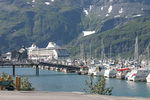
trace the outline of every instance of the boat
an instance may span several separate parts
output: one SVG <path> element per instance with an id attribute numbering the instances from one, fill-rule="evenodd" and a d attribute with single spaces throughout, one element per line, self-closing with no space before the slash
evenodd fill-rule
<path id="1" fill-rule="evenodd" d="M 67 73 L 75 73 L 77 71 L 71 68 L 64 68 L 63 67 L 62 72 Z"/>
<path id="2" fill-rule="evenodd" d="M 95 71 L 93 73 L 94 76 L 104 76 L 105 70 L 106 70 L 105 66 L 97 66 Z"/>
<path id="3" fill-rule="evenodd" d="M 60 72 L 60 68 L 56 67 L 55 71 Z"/>
<path id="4" fill-rule="evenodd" d="M 147 83 L 150 83 L 150 72 L 149 74 L 146 78 Z"/>
<path id="5" fill-rule="evenodd" d="M 94 72 L 93 73 L 94 76 L 101 76 L 101 67 L 97 66 Z"/>
<path id="6" fill-rule="evenodd" d="M 128 80 L 131 81 L 146 81 L 146 77 L 147 77 L 149 73 L 148 70 L 142 69 L 135 69 L 134 71 L 133 69 L 129 75 Z"/>
<path id="7" fill-rule="evenodd" d="M 89 70 L 88 66 L 82 66 L 81 65 L 80 70 L 78 73 L 77 71 L 78 75 L 87 75 L 88 73 L 88 68 Z"/>
<path id="8" fill-rule="evenodd" d="M 110 78 L 108 77 L 112 78 L 115 78 L 117 73 L 117 70 L 115 69 L 107 69 L 106 71 L 105 69 L 104 77 Z"/>
<path id="9" fill-rule="evenodd" d="M 125 75 L 125 79 L 128 80 L 129 75 L 130 77 L 131 72 L 129 72 Z"/>
<path id="10" fill-rule="evenodd" d="M 128 68 L 123 68 L 121 69 L 117 69 L 117 70 L 116 78 L 119 79 L 125 79 L 125 75 L 129 72 L 130 72 L 130 69 Z"/>
<path id="11" fill-rule="evenodd" d="M 96 68 L 97 67 L 90 67 L 88 71 L 88 75 L 92 75 Z"/>

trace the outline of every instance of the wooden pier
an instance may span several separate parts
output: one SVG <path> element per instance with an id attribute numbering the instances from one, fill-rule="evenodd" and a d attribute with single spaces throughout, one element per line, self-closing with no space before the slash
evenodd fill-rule
<path id="1" fill-rule="evenodd" d="M 39 62 L 27 61 L 23 62 L 19 61 L 18 62 L 14 61 L 0 61 L 0 64 L 1 68 L 8 68 L 9 65 L 10 67 L 9 68 L 13 67 L 12 68 L 13 70 L 12 74 L 13 72 L 13 76 L 15 76 L 15 69 L 17 66 L 22 67 L 31 67 L 35 66 L 36 72 L 37 77 L 39 74 L 39 66 L 47 66 L 51 67 L 64 68 L 70 68 L 75 70 L 79 70 L 81 68 L 78 67 L 66 65 L 58 64 L 51 63 L 45 62 Z"/>

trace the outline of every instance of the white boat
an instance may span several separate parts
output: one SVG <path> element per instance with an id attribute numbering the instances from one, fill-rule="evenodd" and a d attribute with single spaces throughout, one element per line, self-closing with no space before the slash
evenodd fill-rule
<path id="1" fill-rule="evenodd" d="M 150 82 L 150 74 L 146 77 L 146 80 L 149 84 Z"/>
<path id="2" fill-rule="evenodd" d="M 101 67 L 98 67 L 98 65 L 93 73 L 94 76 L 101 76 Z"/>
<path id="3" fill-rule="evenodd" d="M 63 71 L 61 72 L 68 73 L 75 73 L 76 71 L 76 70 L 69 68 L 65 68 L 61 69 Z"/>
<path id="4" fill-rule="evenodd" d="M 147 77 L 149 73 L 148 70 L 142 69 L 138 69 L 136 70 L 132 70 L 128 78 L 129 81 L 146 81 L 146 77 Z"/>
<path id="5" fill-rule="evenodd" d="M 109 79 L 109 77 L 113 78 L 116 77 L 117 71 L 116 69 L 107 69 L 106 71 L 105 69 L 104 77 L 108 77 Z"/>
<path id="6" fill-rule="evenodd" d="M 125 75 L 125 79 L 128 80 L 129 75 L 130 77 L 131 72 L 129 72 Z"/>
<path id="7" fill-rule="evenodd" d="M 106 70 L 105 66 L 99 66 L 101 67 L 97 67 L 95 71 L 93 73 L 94 76 L 104 76 L 105 70 Z"/>
<path id="8" fill-rule="evenodd" d="M 56 67 L 55 71 L 60 72 L 60 68 Z"/>
<path id="9" fill-rule="evenodd" d="M 123 69 L 118 69 L 117 71 L 116 78 L 119 79 L 125 79 L 125 75 L 129 72 L 130 72 L 130 69 L 128 68 L 121 68 Z"/>
<path id="10" fill-rule="evenodd" d="M 80 70 L 81 71 L 77 72 L 79 75 L 87 75 L 88 73 L 88 67 L 86 66 L 82 66 L 81 65 Z"/>
<path id="11" fill-rule="evenodd" d="M 88 71 L 88 75 L 92 75 L 96 68 L 97 67 L 90 67 Z"/>

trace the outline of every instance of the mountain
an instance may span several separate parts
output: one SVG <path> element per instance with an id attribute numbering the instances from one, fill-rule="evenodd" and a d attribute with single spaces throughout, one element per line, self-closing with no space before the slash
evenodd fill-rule
<path id="1" fill-rule="evenodd" d="M 104 32 L 100 33 L 93 34 L 89 36 L 83 36 L 83 34 L 76 40 L 72 41 L 69 45 L 68 43 L 68 48 L 72 55 L 73 54 L 79 56 L 81 51 L 81 46 L 83 46 L 85 52 L 84 55 L 90 54 L 90 44 L 91 46 L 92 57 L 100 58 L 101 57 L 102 47 L 102 41 L 101 41 L 103 38 L 104 48 L 105 54 L 108 59 L 110 56 L 110 50 L 113 58 L 117 56 L 125 58 L 129 57 L 133 59 L 134 53 L 135 38 L 138 36 L 139 48 L 139 54 L 143 54 L 145 56 L 142 56 L 147 58 L 147 48 L 150 43 L 150 16 L 148 17 L 144 17 L 138 18 L 134 20 L 129 23 L 114 29 L 108 30 Z M 75 51 L 77 52 L 74 52 Z"/>
<path id="2" fill-rule="evenodd" d="M 78 36 L 78 34 L 82 32 L 82 19 L 84 19 L 84 15 L 81 8 L 77 8 L 69 6 L 66 6 L 62 5 L 62 1 L 56 1 L 56 2 L 52 0 L 48 2 L 39 0 L 10 0 L 0 0 L 0 6 L 1 4 L 0 13 L 1 13 L 0 18 L 0 22 L 2 23 L 0 27 L 1 30 L 0 35 L 0 41 L 1 41 L 0 45 L 2 52 L 10 51 L 15 49 L 19 49 L 22 45 L 29 46 L 33 43 L 34 43 L 38 46 L 43 47 L 47 45 L 49 41 L 53 41 L 60 45 L 66 44 L 68 43 Z"/>
<path id="3" fill-rule="evenodd" d="M 96 38 L 99 42 L 103 36 L 101 34 L 111 36 L 108 32 L 113 33 L 115 37 L 121 36 L 122 32 L 119 27 L 125 27 L 123 26 L 133 22 L 139 18 L 143 19 L 143 17 L 147 18 L 150 14 L 150 5 L 149 0 L 0 0 L 0 24 L 1 22 L 0 29 L 0 49 L 2 53 L 4 53 L 18 49 L 23 45 L 27 47 L 31 46 L 33 42 L 39 47 L 46 47 L 49 41 L 56 42 L 58 45 L 70 47 L 71 46 L 73 47 L 78 44 L 78 40 L 83 42 L 84 45 L 87 41 L 81 41 L 86 39 L 86 40 L 91 41 L 91 37 L 99 37 L 101 38 Z M 96 33 L 90 36 L 83 37 L 83 31 L 93 31 Z M 132 29 L 133 30 L 132 37 L 131 41 L 134 41 L 136 30 Z M 114 42 L 113 46 L 119 46 L 121 49 L 122 43 L 116 44 Z M 118 51 L 116 52 L 113 53 L 116 54 L 121 53 L 123 51 Z M 106 51 L 109 47 L 104 43 Z M 114 29 L 118 29 L 117 33 L 114 33 Z M 148 44 L 144 42 L 144 48 Z M 130 42 L 127 38 L 125 42 Z M 68 50 L 74 51 L 72 48 Z M 97 49 L 99 53 L 101 49 Z M 90 48 L 86 47 L 87 51 Z M 95 46 L 101 46 L 95 44 Z M 138 36 L 141 37 L 140 33 Z M 132 42 L 132 47 L 134 44 Z M 76 52 L 80 50 L 75 51 Z M 137 27 L 132 27 L 135 28 Z M 139 30 L 141 29 L 136 29 Z M 145 38 L 144 39 L 145 42 Z"/>

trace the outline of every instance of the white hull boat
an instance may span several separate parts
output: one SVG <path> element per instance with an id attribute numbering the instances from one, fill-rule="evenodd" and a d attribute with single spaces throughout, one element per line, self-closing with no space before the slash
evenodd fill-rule
<path id="1" fill-rule="evenodd" d="M 107 69 L 106 71 L 105 69 L 104 77 L 107 77 L 110 78 L 108 77 L 112 78 L 116 77 L 117 71 L 116 69 Z"/>
<path id="2" fill-rule="evenodd" d="M 146 80 L 149 84 L 150 82 L 150 74 L 146 77 Z"/>
<path id="3" fill-rule="evenodd" d="M 123 69 L 118 69 L 117 71 L 116 78 L 119 79 L 125 79 L 125 75 L 131 70 L 128 68 L 121 68 Z"/>
<path id="4" fill-rule="evenodd" d="M 128 78 L 129 81 L 146 81 L 146 77 L 147 77 L 149 73 L 148 74 L 148 70 L 140 69 L 136 69 L 138 70 L 132 70 Z"/>

